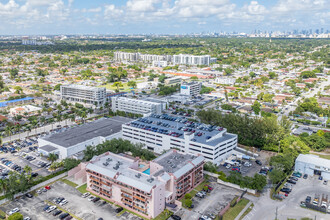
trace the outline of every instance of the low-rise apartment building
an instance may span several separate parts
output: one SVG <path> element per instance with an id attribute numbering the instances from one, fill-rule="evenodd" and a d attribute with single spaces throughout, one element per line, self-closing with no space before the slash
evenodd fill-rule
<path id="1" fill-rule="evenodd" d="M 148 149 L 157 153 L 161 153 L 165 150 L 174 149 L 190 154 L 201 154 L 209 161 L 218 164 L 227 158 L 237 146 L 237 135 L 235 134 L 228 133 L 226 128 L 215 126 L 207 125 L 200 123 L 189 121 L 183 117 L 173 117 L 166 115 L 154 115 L 153 115 L 136 120 L 122 125 L 122 138 L 135 143 L 141 143 Z"/>
<path id="2" fill-rule="evenodd" d="M 203 181 L 203 172 L 204 158 L 201 156 L 190 155 L 171 150 L 147 164 L 141 161 L 137 158 L 130 158 L 124 155 L 120 155 L 108 152 L 99 156 L 95 156 L 90 162 L 83 166 L 86 172 L 87 190 L 101 197 L 149 219 L 154 218 L 164 210 L 167 204 L 175 204 L 177 199 L 182 198 L 186 193 L 191 191 L 195 187 Z M 75 170 L 75 173 L 82 174 L 81 170 Z M 74 173 L 69 174 L 74 176 Z"/>
<path id="3" fill-rule="evenodd" d="M 145 116 L 149 115 L 150 114 L 161 114 L 162 112 L 166 107 L 166 102 L 165 102 L 158 100 L 150 99 L 142 100 L 124 97 L 120 97 L 116 96 L 111 98 L 111 104 L 113 113 L 114 112 L 118 111 L 122 111 L 137 114 L 141 114 Z"/>
<path id="4" fill-rule="evenodd" d="M 62 85 L 60 89 L 61 91 L 61 99 L 64 100 L 71 102 L 77 102 L 83 104 L 88 104 L 96 106 L 102 106 L 106 101 L 106 96 L 107 96 L 106 92 L 106 88 L 100 87 L 95 87 L 79 85 Z"/>

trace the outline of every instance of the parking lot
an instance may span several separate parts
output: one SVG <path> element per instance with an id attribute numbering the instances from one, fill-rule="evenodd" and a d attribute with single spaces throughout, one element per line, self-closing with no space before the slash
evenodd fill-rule
<path id="1" fill-rule="evenodd" d="M 267 167 L 269 163 L 269 155 L 263 152 L 258 152 L 259 155 L 256 159 L 255 157 L 256 160 L 238 159 L 237 160 L 236 156 L 231 156 L 228 160 L 232 162 L 237 162 L 241 165 L 236 166 L 232 164 L 232 165 L 227 166 L 228 164 L 223 163 L 219 166 L 218 167 L 218 171 L 222 171 L 227 175 L 229 175 L 233 168 L 239 167 L 239 170 L 243 176 L 248 176 L 253 177 L 255 174 L 260 172 L 260 171 L 263 167 Z M 259 160 L 261 163 L 261 165 L 257 164 L 256 161 L 257 160 Z M 250 164 L 249 166 L 244 165 L 246 162 Z"/>
<path id="2" fill-rule="evenodd" d="M 330 219 L 330 214 L 326 214 L 306 208 L 300 207 L 300 202 L 305 200 L 307 196 L 311 196 L 313 200 L 316 194 L 322 196 L 322 194 L 330 196 L 330 184 L 324 185 L 322 181 L 318 179 L 318 176 L 308 176 L 307 179 L 300 178 L 295 185 L 293 185 L 291 193 L 283 200 L 281 201 L 271 199 L 269 195 L 269 191 L 263 193 L 261 197 L 255 197 L 247 195 L 248 199 L 254 202 L 254 207 L 252 211 L 244 218 L 244 220 L 261 219 L 275 219 L 276 208 L 277 208 L 278 218 L 280 220 L 286 220 L 289 218 L 296 219 L 300 219 L 306 217 L 314 219 L 315 217 L 319 220 L 325 220 Z"/>
<path id="3" fill-rule="evenodd" d="M 193 200 L 194 209 L 190 210 L 186 209 L 182 209 L 176 213 L 174 214 L 181 216 L 183 220 L 194 220 L 199 218 L 200 216 L 205 215 L 211 216 L 212 215 L 216 215 L 236 196 L 241 195 L 242 192 L 238 190 L 215 183 L 212 183 L 213 190 L 209 193 L 203 198 L 199 198 L 195 196 L 192 200 Z"/>
<path id="4" fill-rule="evenodd" d="M 17 170 L 15 171 L 19 172 L 24 169 L 25 166 L 28 166 L 32 168 L 32 173 L 38 173 L 38 175 L 46 176 L 50 174 L 48 170 L 50 163 L 45 157 L 41 157 L 36 151 L 31 151 L 27 148 L 28 149 L 23 149 L 13 154 L 9 153 L 4 153 L 0 154 L 1 161 L 0 165 L 11 171 L 14 171 L 14 166 L 16 165 L 22 168 L 20 169 L 22 170 Z M 28 158 L 30 157 L 31 159 Z"/>
<path id="5" fill-rule="evenodd" d="M 2 206 L 1 209 L 7 213 L 11 210 L 15 208 L 19 208 L 24 217 L 29 217 L 33 220 L 42 220 L 57 219 L 60 217 L 51 215 L 54 211 L 48 213 L 43 210 L 46 205 L 50 203 L 46 201 L 54 203 L 53 200 L 54 198 L 63 197 L 69 202 L 62 206 L 57 204 L 56 206 L 61 209 L 65 212 L 71 214 L 78 219 L 89 220 L 93 220 L 101 218 L 106 219 L 104 220 L 111 219 L 136 220 L 141 219 L 136 216 L 132 214 L 127 212 L 123 213 L 120 217 L 116 216 L 115 209 L 118 208 L 114 205 L 107 202 L 105 204 L 102 199 L 95 203 L 88 201 L 88 198 L 82 198 L 81 194 L 78 190 L 73 187 L 68 185 L 62 181 L 58 181 L 51 185 L 51 189 L 38 195 L 37 194 L 32 198 L 23 197 L 7 204 Z"/>

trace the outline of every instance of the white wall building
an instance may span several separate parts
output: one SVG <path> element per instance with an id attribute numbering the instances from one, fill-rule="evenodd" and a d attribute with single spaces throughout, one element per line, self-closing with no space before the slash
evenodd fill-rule
<path id="1" fill-rule="evenodd" d="M 145 116 L 153 113 L 154 114 L 161 114 L 162 112 L 166 107 L 166 102 L 158 100 L 152 99 L 144 100 L 140 100 L 131 98 L 123 97 L 112 97 L 111 100 L 112 111 L 114 112 L 119 111 L 129 112 L 130 113 L 141 114 Z"/>
<path id="2" fill-rule="evenodd" d="M 13 116 L 19 115 L 23 116 L 27 114 L 28 115 L 32 115 L 36 114 L 40 111 L 41 113 L 42 109 L 42 108 L 36 106 L 28 105 L 24 105 L 26 106 L 21 106 L 12 108 L 8 111 L 10 111 L 10 115 Z"/>
<path id="3" fill-rule="evenodd" d="M 74 156 L 74 155 L 82 152 L 88 145 L 95 146 L 102 143 L 107 140 L 110 140 L 114 138 L 121 138 L 121 128 L 122 124 L 126 123 L 132 120 L 127 118 L 117 116 L 112 118 L 102 118 L 98 120 L 65 130 L 61 132 L 49 135 L 38 139 L 39 152 L 44 155 L 48 155 L 50 153 L 54 153 L 58 155 L 60 159 L 63 159 Z"/>
<path id="4" fill-rule="evenodd" d="M 295 167 L 295 171 L 301 172 L 301 173 L 310 175 L 311 176 L 315 175 L 319 175 L 323 177 L 324 179 L 329 180 L 330 180 L 330 160 L 318 157 L 317 155 L 312 155 L 308 154 L 308 155 L 301 154 L 296 158 Z"/>
<path id="5" fill-rule="evenodd" d="M 165 150 L 174 149 L 174 148 L 186 153 L 193 154 L 200 154 L 213 163 L 218 164 L 227 158 L 237 146 L 237 135 L 235 134 L 228 133 L 226 129 L 224 128 L 198 123 L 191 123 L 187 120 L 183 118 L 172 117 L 165 115 L 151 115 L 151 116 L 139 119 L 122 125 L 122 138 L 129 140 L 132 142 L 144 144 L 146 148 L 157 153 L 161 153 Z"/>
<path id="6" fill-rule="evenodd" d="M 84 104 L 88 104 L 98 106 L 102 106 L 106 101 L 106 88 L 102 87 L 94 87 L 79 85 L 62 85 L 60 89 L 61 91 L 61 99 L 64 100 L 71 102 L 78 102 Z"/>
<path id="7" fill-rule="evenodd" d="M 173 55 L 173 64 L 178 65 L 205 65 L 209 66 L 211 62 L 211 56 L 209 55 L 204 55 L 198 56 L 186 54 L 182 54 L 178 55 Z"/>
<path id="8" fill-rule="evenodd" d="M 182 83 L 180 89 L 180 93 L 183 95 L 198 96 L 200 94 L 201 88 L 201 83 L 195 82 L 192 82 L 188 83 Z"/>

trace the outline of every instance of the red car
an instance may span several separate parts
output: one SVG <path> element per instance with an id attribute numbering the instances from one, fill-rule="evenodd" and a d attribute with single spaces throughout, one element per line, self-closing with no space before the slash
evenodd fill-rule
<path id="1" fill-rule="evenodd" d="M 211 192 L 213 189 L 214 188 L 208 185 L 206 185 Z"/>
<path id="2" fill-rule="evenodd" d="M 49 186 L 45 186 L 45 189 L 50 190 L 52 188 Z"/>
<path id="3" fill-rule="evenodd" d="M 240 169 L 236 168 L 232 168 L 232 171 L 235 171 L 240 172 Z"/>

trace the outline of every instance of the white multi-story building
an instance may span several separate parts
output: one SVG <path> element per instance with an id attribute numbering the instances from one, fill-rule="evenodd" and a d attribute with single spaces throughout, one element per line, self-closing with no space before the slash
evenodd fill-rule
<path id="1" fill-rule="evenodd" d="M 197 55 L 199 56 L 186 54 L 174 55 L 160 55 L 150 54 L 132 53 L 117 51 L 115 52 L 114 53 L 114 60 L 119 61 L 140 61 L 144 62 L 149 63 L 164 61 L 170 62 L 174 64 L 175 65 L 181 65 L 179 64 L 188 65 L 205 65 L 209 66 L 212 63 L 216 62 L 216 58 L 211 58 L 210 55 Z"/>
<path id="2" fill-rule="evenodd" d="M 182 80 L 182 77 L 180 76 L 176 76 L 174 77 L 168 78 L 164 80 L 164 84 L 168 86 L 174 85 L 181 84 Z"/>
<path id="3" fill-rule="evenodd" d="M 211 62 L 211 56 L 209 55 L 202 55 L 198 56 L 186 54 L 182 54 L 178 55 L 173 55 L 173 64 L 178 65 L 182 64 L 185 65 L 205 65 L 209 66 Z"/>
<path id="4" fill-rule="evenodd" d="M 64 100 L 71 102 L 78 102 L 84 104 L 89 104 L 97 106 L 102 106 L 106 101 L 106 88 L 100 87 L 92 87 L 80 85 L 62 85 L 61 88 L 61 99 Z"/>
<path id="5" fill-rule="evenodd" d="M 112 112 L 121 111 L 137 114 L 141 114 L 145 116 L 149 115 L 150 114 L 161 114 L 162 112 L 166 107 L 166 102 L 158 100 L 152 99 L 141 100 L 124 97 L 112 97 L 111 100 Z"/>
<path id="6" fill-rule="evenodd" d="M 151 116 L 139 119 L 122 125 L 122 138 L 129 140 L 136 143 L 142 143 L 148 149 L 157 153 L 161 153 L 165 150 L 174 149 L 174 148 L 186 153 L 193 154 L 200 154 L 213 163 L 218 164 L 227 158 L 237 146 L 237 134 L 232 134 L 227 132 L 226 128 L 191 122 L 184 118 L 173 117 L 166 115 L 151 115 Z"/>
<path id="7" fill-rule="evenodd" d="M 180 92 L 182 95 L 197 96 L 200 94 L 201 88 L 201 83 L 196 82 L 192 82 L 188 83 L 184 82 L 185 83 L 182 83 L 180 88 Z"/>

